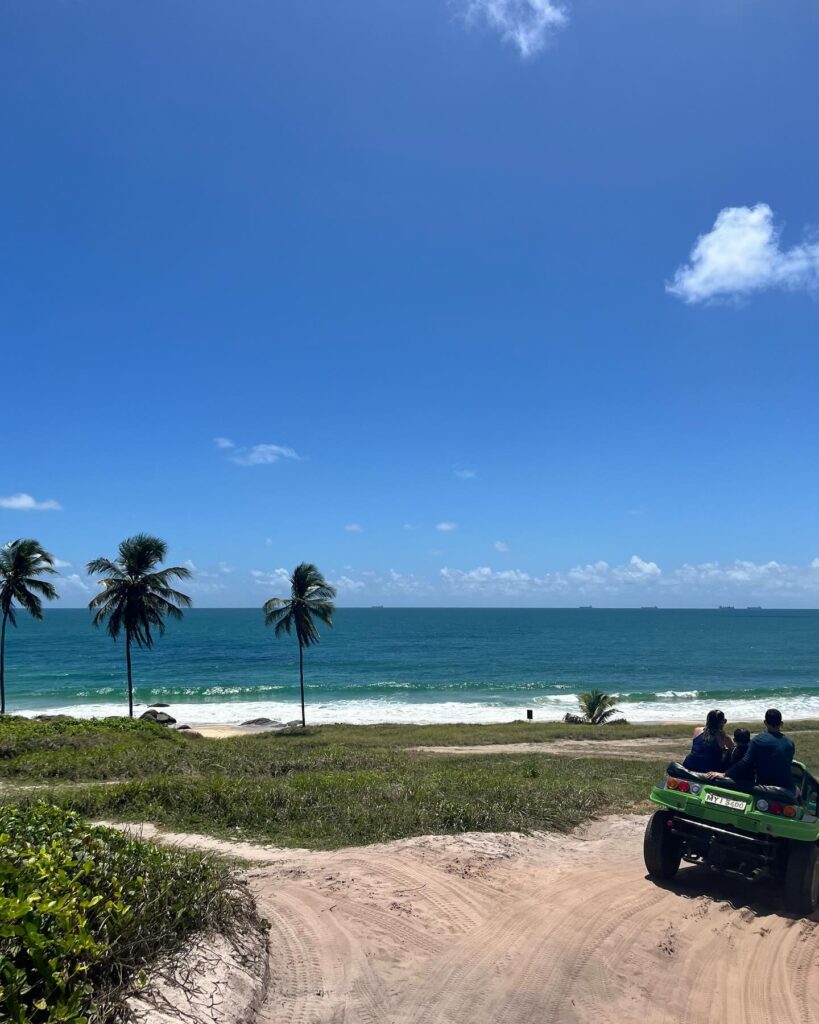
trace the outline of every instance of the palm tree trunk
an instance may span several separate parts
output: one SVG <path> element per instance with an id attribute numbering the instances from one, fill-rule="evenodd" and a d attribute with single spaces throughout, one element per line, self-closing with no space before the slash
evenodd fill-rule
<path id="1" fill-rule="evenodd" d="M 126 634 L 126 642 L 125 646 L 126 652 L 127 679 L 129 710 L 129 716 L 133 719 L 133 693 L 132 674 L 131 651 L 131 643 L 130 636 Z"/>
<path id="2" fill-rule="evenodd" d="M 8 612 L 7 610 L 3 612 L 2 625 L 0 632 L 0 714 L 5 715 L 5 697 L 4 674 L 5 638 Z"/>
<path id="3" fill-rule="evenodd" d="M 300 681 L 301 700 L 302 726 L 306 727 L 305 707 L 304 686 L 303 659 L 303 645 L 300 637 L 299 640 L 299 659 Z"/>

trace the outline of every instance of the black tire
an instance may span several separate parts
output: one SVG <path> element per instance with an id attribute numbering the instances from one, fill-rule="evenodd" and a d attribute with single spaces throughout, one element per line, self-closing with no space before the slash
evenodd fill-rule
<path id="1" fill-rule="evenodd" d="M 785 876 L 784 899 L 786 909 L 793 913 L 804 916 L 812 914 L 819 903 L 819 853 L 816 843 L 794 840 L 790 840 Z"/>
<path id="2" fill-rule="evenodd" d="M 672 817 L 669 812 L 658 810 L 649 818 L 644 837 L 644 860 L 649 875 L 659 880 L 670 880 L 676 875 L 681 863 L 682 849 L 680 840 L 673 835 L 668 824 Z"/>

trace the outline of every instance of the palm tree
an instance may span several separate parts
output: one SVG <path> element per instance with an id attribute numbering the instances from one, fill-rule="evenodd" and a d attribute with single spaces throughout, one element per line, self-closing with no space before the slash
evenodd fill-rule
<path id="1" fill-rule="evenodd" d="M 192 602 L 188 596 L 172 588 L 172 581 L 190 578 L 191 571 L 184 567 L 157 568 L 166 557 L 167 546 L 163 540 L 141 533 L 120 542 L 118 559 L 99 558 L 87 563 L 88 574 L 105 574 L 98 584 L 104 589 L 90 601 L 89 608 L 94 614 L 93 622 L 96 627 L 107 622 L 107 631 L 115 641 L 124 631 L 129 709 L 129 716 L 133 718 L 133 690 L 131 652 L 132 644 L 149 649 L 154 645 L 154 630 L 161 636 L 165 630 L 165 618 L 182 619 L 182 608 L 191 608 Z"/>
<path id="2" fill-rule="evenodd" d="M 305 711 L 303 658 L 303 649 L 320 642 L 320 637 L 314 617 L 332 628 L 332 616 L 335 610 L 332 600 L 336 594 L 335 588 L 328 583 L 313 564 L 303 562 L 296 567 L 290 577 L 291 593 L 289 598 L 273 597 L 264 603 L 265 625 L 274 625 L 276 638 L 285 632 L 289 635 L 295 629 L 299 647 L 299 665 L 301 696 L 302 726 L 306 726 Z"/>
<path id="3" fill-rule="evenodd" d="M 596 689 L 589 692 L 579 694 L 578 698 L 585 722 L 596 725 L 604 724 L 615 714 L 620 710 L 615 706 L 616 702 L 615 698 Z"/>
<path id="4" fill-rule="evenodd" d="M 16 627 L 16 614 L 15 603 L 39 621 L 43 618 L 42 599 L 55 600 L 59 595 L 51 583 L 38 577 L 58 574 L 54 567 L 54 557 L 43 549 L 37 540 L 31 539 L 17 539 L 6 544 L 0 551 L 0 609 L 2 613 L 2 625 L 0 629 L 0 714 L 5 714 L 5 686 L 4 671 L 5 639 L 7 622 Z"/>

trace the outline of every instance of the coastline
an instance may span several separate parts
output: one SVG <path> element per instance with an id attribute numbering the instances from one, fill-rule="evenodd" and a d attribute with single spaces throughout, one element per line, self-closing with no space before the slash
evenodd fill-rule
<path id="1" fill-rule="evenodd" d="M 563 695 L 558 703 L 548 698 L 534 699 L 527 705 L 494 704 L 471 702 L 416 703 L 385 700 L 307 701 L 307 717 L 309 725 L 492 725 L 527 720 L 527 709 L 532 709 L 534 723 L 560 723 L 566 711 L 579 711 L 575 696 Z M 760 723 L 768 706 L 779 707 L 786 722 L 819 718 L 819 696 L 796 697 L 711 700 L 693 699 L 635 702 L 621 702 L 620 713 L 633 725 L 688 725 L 701 723 L 712 707 L 720 707 L 730 722 Z M 139 716 L 151 706 L 170 714 L 179 726 L 186 725 L 206 735 L 215 735 L 217 731 L 236 730 L 236 735 L 249 735 L 260 730 L 259 726 L 244 724 L 263 717 L 280 726 L 300 720 L 300 707 L 297 701 L 205 702 L 166 703 L 160 706 L 141 703 L 135 705 L 135 717 Z M 65 715 L 79 719 L 123 717 L 128 713 L 125 700 L 117 703 L 57 705 L 21 708 L 11 707 L 8 713 L 30 718 L 40 715 Z"/>

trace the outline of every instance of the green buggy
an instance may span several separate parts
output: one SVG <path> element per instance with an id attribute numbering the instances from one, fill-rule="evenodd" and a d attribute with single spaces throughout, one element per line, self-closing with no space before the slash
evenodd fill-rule
<path id="1" fill-rule="evenodd" d="M 682 861 L 707 864 L 717 870 L 739 874 L 752 879 L 769 878 L 783 886 L 785 907 L 798 915 L 813 914 L 819 901 L 819 822 L 817 818 L 818 783 L 801 762 L 793 761 L 795 795 L 784 788 L 737 783 L 729 780 L 709 780 L 705 774 L 692 772 L 675 762 L 668 765 L 666 779 L 653 788 L 649 799 L 660 807 L 648 821 L 644 841 L 644 860 L 650 876 L 668 881 L 676 875 Z"/>

